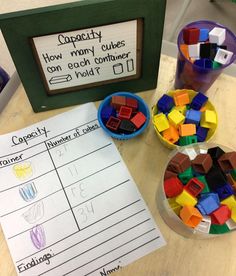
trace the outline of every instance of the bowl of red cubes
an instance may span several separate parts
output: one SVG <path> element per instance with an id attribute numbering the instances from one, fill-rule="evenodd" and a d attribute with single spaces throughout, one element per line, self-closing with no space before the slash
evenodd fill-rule
<path id="1" fill-rule="evenodd" d="M 150 120 L 150 114 L 149 109 L 147 105 L 143 99 L 139 96 L 135 94 L 128 92 L 118 92 L 110 95 L 105 98 L 101 103 L 98 109 L 98 120 L 101 127 L 107 134 L 113 138 L 120 140 L 125 140 L 133 138 L 141 134 L 147 127 Z"/>

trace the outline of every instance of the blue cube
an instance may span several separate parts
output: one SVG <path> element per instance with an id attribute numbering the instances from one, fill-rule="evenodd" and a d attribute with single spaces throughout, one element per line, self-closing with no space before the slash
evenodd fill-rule
<path id="1" fill-rule="evenodd" d="M 203 128 L 205 127 L 198 126 L 197 129 L 196 133 L 198 142 L 203 142 L 205 141 L 209 130 L 208 128 Z"/>
<path id="2" fill-rule="evenodd" d="M 203 105 L 207 102 L 208 99 L 209 98 L 202 93 L 200 91 L 192 100 L 190 107 L 196 110 L 200 110 Z"/>
<path id="3" fill-rule="evenodd" d="M 172 108 L 174 106 L 174 102 L 173 98 L 165 94 L 158 100 L 157 104 L 158 110 L 164 113 L 168 113 Z"/>
<path id="4" fill-rule="evenodd" d="M 113 116 L 115 117 L 116 115 L 116 110 L 111 106 L 104 106 L 101 112 L 101 117 L 104 123 L 106 123 L 112 115 Z"/>
<path id="5" fill-rule="evenodd" d="M 201 42 L 206 41 L 209 39 L 209 29 L 203 28 L 204 29 L 200 29 L 199 41 Z"/>
<path id="6" fill-rule="evenodd" d="M 220 187 L 218 187 L 216 188 L 216 192 L 221 200 L 225 199 L 230 196 L 234 194 L 234 191 L 231 185 L 227 183 L 226 184 Z"/>
<path id="7" fill-rule="evenodd" d="M 205 194 L 201 194 L 200 198 L 197 205 L 196 206 L 203 216 L 204 215 L 208 215 L 214 211 L 219 208 L 220 204 L 220 200 L 219 199 L 218 194 L 214 193 L 203 193 Z"/>
<path id="8" fill-rule="evenodd" d="M 194 124 L 198 125 L 201 119 L 201 114 L 202 114 L 201 112 L 196 110 L 191 109 L 186 111 L 186 116 L 185 123 L 190 124 Z"/>

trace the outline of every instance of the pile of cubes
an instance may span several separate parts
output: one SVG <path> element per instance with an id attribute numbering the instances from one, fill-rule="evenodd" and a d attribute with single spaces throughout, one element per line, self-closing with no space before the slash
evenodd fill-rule
<path id="1" fill-rule="evenodd" d="M 191 144 L 198 142 L 204 142 L 207 137 L 209 129 L 216 128 L 217 122 L 217 115 L 215 110 L 211 110 L 206 107 L 209 98 L 202 93 L 198 93 L 190 100 L 189 91 L 184 89 L 182 90 L 177 90 L 170 96 L 165 94 L 158 100 L 157 105 L 157 109 L 158 113 L 153 116 L 153 123 L 158 132 L 162 135 L 165 140 L 172 144 L 183 146 Z"/>
<path id="2" fill-rule="evenodd" d="M 111 97 L 111 101 L 109 105 L 103 107 L 101 111 L 101 117 L 103 122 L 107 129 L 115 133 L 122 134 L 131 134 L 135 132 L 143 126 L 146 121 L 146 117 L 139 109 L 139 104 L 137 99 L 129 97 L 116 95 Z"/>
<path id="3" fill-rule="evenodd" d="M 183 41 L 184 43 L 180 45 L 180 49 L 182 53 L 185 57 L 187 59 L 196 65 L 205 68 L 211 68 L 215 69 L 227 64 L 230 63 L 232 57 L 234 53 L 228 50 L 227 49 L 227 45 L 223 43 L 225 43 L 226 33 L 226 29 L 217 27 L 215 27 L 211 30 L 207 29 L 203 28 L 204 29 L 194 28 L 183 28 Z"/>
<path id="4" fill-rule="evenodd" d="M 170 206 L 175 213 L 180 217 L 184 224 L 201 232 L 207 234 L 219 234 L 228 232 L 236 228 L 236 152 L 229 152 L 225 153 L 219 146 L 208 149 L 205 153 L 195 154 L 191 153 L 192 159 L 191 161 L 189 155 L 179 151 L 169 162 L 164 177 L 164 190 Z"/>

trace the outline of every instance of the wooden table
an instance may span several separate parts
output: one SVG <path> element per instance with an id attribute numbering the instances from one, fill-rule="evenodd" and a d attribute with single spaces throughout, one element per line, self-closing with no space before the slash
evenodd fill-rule
<path id="1" fill-rule="evenodd" d="M 160 184 L 162 173 L 168 158 L 170 151 L 161 144 L 157 137 L 151 123 L 145 133 L 139 137 L 128 141 L 115 141 L 118 148 L 131 174 L 134 178 L 142 195 L 167 242 L 166 246 L 150 254 L 122 269 L 117 275 L 158 276 L 196 276 L 201 275 L 208 276 L 225 276 L 236 275 L 236 231 L 224 236 L 207 240 L 196 240 L 185 238 L 177 234 L 166 225 L 162 219 L 156 206 L 155 197 L 156 190 Z M 219 121 L 219 125 L 216 134 L 211 141 L 236 149 L 236 138 L 235 140 L 236 128 L 235 120 L 236 114 L 235 102 L 236 90 L 236 78 L 222 74 L 213 85 L 207 94 L 218 111 Z M 33 112 L 22 85 L 20 86 L 0 116 L 0 134 L 7 133 L 22 128 L 60 113 L 69 110 L 74 107 L 60 109 L 36 114 Z M 161 59 L 158 83 L 156 90 L 139 93 L 145 100 L 150 108 L 162 94 L 166 92 L 172 88 L 174 79 L 176 60 L 167 56 L 162 55 Z M 0 276 L 14 276 L 16 274 L 4 237 L 2 231 L 0 231 Z"/>

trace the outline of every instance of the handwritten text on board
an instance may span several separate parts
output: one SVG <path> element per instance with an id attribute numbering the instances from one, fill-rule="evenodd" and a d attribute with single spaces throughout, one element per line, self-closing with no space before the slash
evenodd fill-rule
<path id="1" fill-rule="evenodd" d="M 50 91 L 69 88 L 94 83 L 128 77 L 137 75 L 137 19 L 132 21 L 85 29 L 33 38 L 34 44 L 47 86 Z"/>

